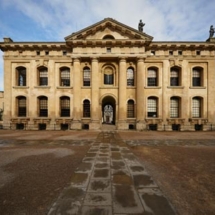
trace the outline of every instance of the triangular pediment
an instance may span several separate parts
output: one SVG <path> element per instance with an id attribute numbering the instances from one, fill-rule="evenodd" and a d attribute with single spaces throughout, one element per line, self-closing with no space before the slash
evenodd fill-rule
<path id="1" fill-rule="evenodd" d="M 67 42 L 77 40 L 101 40 L 106 39 L 125 40 L 141 40 L 148 41 L 148 42 L 152 41 L 153 37 L 146 34 L 128 26 L 117 21 L 111 18 L 107 18 L 90 26 L 70 35 L 64 38 Z"/>

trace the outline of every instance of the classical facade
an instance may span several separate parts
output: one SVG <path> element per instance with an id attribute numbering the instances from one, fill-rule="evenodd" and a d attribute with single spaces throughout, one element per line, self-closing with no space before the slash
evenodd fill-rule
<path id="1" fill-rule="evenodd" d="M 212 33 L 207 41 L 195 42 L 153 41 L 153 37 L 143 32 L 144 23 L 140 22 L 139 29 L 134 29 L 111 18 L 107 18 L 99 22 L 66 37 L 64 42 L 15 42 L 9 38 L 4 38 L 4 42 L 0 42 L 0 47 L 4 54 L 4 107 L 3 124 L 4 128 L 36 130 L 40 129 L 55 130 L 66 129 L 100 129 L 104 123 L 113 124 L 120 130 L 132 129 L 143 130 L 209 130 L 211 125 L 215 124 L 215 40 Z"/>

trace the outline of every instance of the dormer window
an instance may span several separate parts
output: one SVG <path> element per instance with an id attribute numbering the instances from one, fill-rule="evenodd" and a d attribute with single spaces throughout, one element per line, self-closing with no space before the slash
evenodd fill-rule
<path id="1" fill-rule="evenodd" d="M 103 40 L 114 40 L 115 38 L 111 35 L 105 35 L 103 38 Z"/>

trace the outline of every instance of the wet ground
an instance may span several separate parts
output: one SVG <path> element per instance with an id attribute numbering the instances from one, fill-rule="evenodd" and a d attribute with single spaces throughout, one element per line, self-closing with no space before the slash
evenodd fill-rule
<path id="1" fill-rule="evenodd" d="M 215 132 L 138 132 L 134 131 L 122 132 L 105 131 L 107 132 L 89 131 L 13 131 L 0 130 L 0 215 L 7 215 L 35 215 L 52 214 L 109 215 L 150 215 L 154 214 L 199 215 L 213 215 L 215 210 L 215 188 L 214 184 L 215 172 Z"/>

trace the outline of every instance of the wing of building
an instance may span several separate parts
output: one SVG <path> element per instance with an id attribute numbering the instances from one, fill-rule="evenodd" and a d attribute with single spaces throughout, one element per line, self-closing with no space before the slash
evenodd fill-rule
<path id="1" fill-rule="evenodd" d="M 211 37 L 206 41 L 198 42 L 180 42 L 174 41 L 154 42 L 153 37 L 143 32 L 141 28 L 137 30 L 110 18 L 107 18 L 99 22 L 66 37 L 64 42 L 15 42 L 9 38 L 4 38 L 4 42 L 0 42 L 0 48 L 4 53 L 4 105 L 3 124 L 4 128 L 37 130 L 42 129 L 52 130 L 69 129 L 100 129 L 105 124 L 114 124 L 118 130 L 132 129 L 143 130 L 209 130 L 215 123 L 215 38 Z"/>

